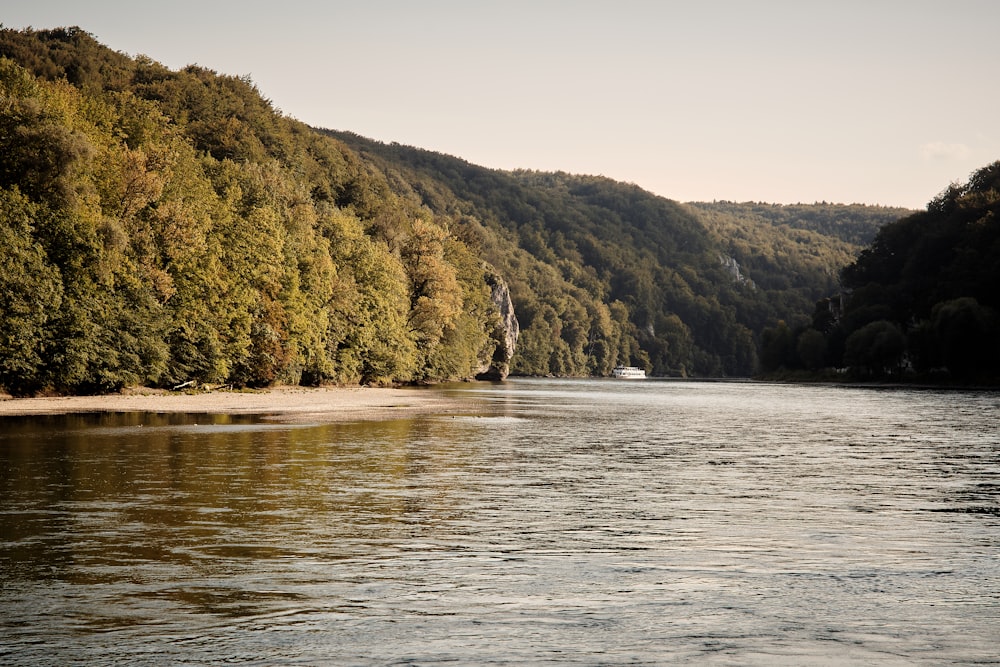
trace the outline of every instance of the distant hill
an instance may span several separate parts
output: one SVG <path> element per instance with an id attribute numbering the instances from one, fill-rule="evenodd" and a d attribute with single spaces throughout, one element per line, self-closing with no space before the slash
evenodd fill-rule
<path id="1" fill-rule="evenodd" d="M 115 53 L 78 28 L 0 32 L 0 232 L 8 260 L 0 269 L 0 386 L 14 393 L 109 391 L 131 384 L 174 386 L 190 381 L 207 384 L 422 382 L 472 377 L 501 353 L 511 336 L 495 297 L 507 284 L 521 332 L 509 369 L 515 374 L 607 375 L 616 364 L 642 365 L 654 375 L 745 376 L 756 372 L 759 335 L 779 319 L 790 320 L 838 289 L 837 272 L 898 209 L 825 205 L 785 207 L 735 204 L 681 204 L 603 177 L 486 169 L 446 155 L 307 126 L 281 115 L 247 78 L 223 75 L 195 65 L 174 72 L 149 59 Z"/>
<path id="2" fill-rule="evenodd" d="M 853 246 L 862 246 L 870 243 L 881 226 L 914 212 L 906 208 L 848 204 L 819 203 L 786 205 L 752 202 L 693 202 L 689 204 L 704 212 L 747 222 L 743 225 L 758 227 L 763 224 L 781 229 L 787 228 L 812 232 L 828 237 L 839 239 Z"/>
<path id="3" fill-rule="evenodd" d="M 795 320 L 810 311 L 816 300 L 840 292 L 839 274 L 842 267 L 853 261 L 862 247 L 871 241 L 881 227 L 913 212 L 907 209 L 853 204 L 849 205 L 828 203 L 784 205 L 760 203 L 702 202 L 687 204 L 696 211 L 719 245 L 767 295 L 774 310 L 774 319 Z"/>

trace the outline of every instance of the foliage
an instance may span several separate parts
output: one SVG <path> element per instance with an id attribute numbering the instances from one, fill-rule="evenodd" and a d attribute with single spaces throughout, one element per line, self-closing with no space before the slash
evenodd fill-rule
<path id="1" fill-rule="evenodd" d="M 497 306 L 491 302 L 487 275 L 502 275 L 508 284 L 522 332 L 511 366 L 514 374 L 607 375 L 616 364 L 638 365 L 657 375 L 749 375 L 757 369 L 758 342 L 775 319 L 788 320 L 834 289 L 837 270 L 859 251 L 858 239 L 893 215 L 893 210 L 868 207 L 679 204 L 605 177 L 484 169 L 448 156 L 312 128 L 281 115 L 247 77 L 226 76 L 195 65 L 174 72 L 145 57 L 134 58 L 112 51 L 78 28 L 41 31 L 0 29 L 0 231 L 6 260 L 0 272 L 0 386 L 13 393 L 111 391 L 130 384 L 173 386 L 186 382 L 239 385 L 420 382 L 473 377 L 497 349 Z M 820 345 L 793 341 L 781 363 L 817 363 Z M 858 325 L 888 317 L 881 306 L 855 315 Z M 847 333 L 825 346 L 827 359 L 843 346 Z M 944 323 L 926 340 L 941 339 Z"/>
<path id="2" fill-rule="evenodd" d="M 756 370 L 757 339 L 769 322 L 800 312 L 837 286 L 837 271 L 861 249 L 852 239 L 864 229 L 870 235 L 900 209 L 825 205 L 786 207 L 767 206 L 770 218 L 732 204 L 722 209 L 710 204 L 681 205 L 628 185 L 600 177 L 526 171 L 505 172 L 478 167 L 456 158 L 396 144 L 383 144 L 346 132 L 328 132 L 377 164 L 400 195 L 414 196 L 433 211 L 460 220 L 461 232 L 508 280 L 523 330 L 513 368 L 517 373 L 568 375 L 607 374 L 616 363 L 639 365 L 657 375 L 749 375 Z"/>
<path id="3" fill-rule="evenodd" d="M 870 323 L 851 333 L 847 338 L 845 343 L 844 364 L 866 377 L 890 377 L 899 372 L 905 348 L 904 336 L 897 325 L 885 320 L 880 320 Z"/>
<path id="4" fill-rule="evenodd" d="M 766 234 L 768 227 L 779 229 L 786 233 L 790 230 L 810 232 L 824 237 L 835 238 L 853 246 L 864 246 L 871 242 L 879 228 L 913 212 L 905 208 L 851 204 L 824 203 L 783 205 L 760 202 L 742 202 L 717 201 L 712 203 L 697 202 L 687 204 L 702 211 L 751 223 L 750 227 L 763 227 Z"/>
<path id="5" fill-rule="evenodd" d="M 187 382 L 263 386 L 278 382 L 384 382 L 470 378 L 492 353 L 490 336 L 497 318 L 486 282 L 487 267 L 449 228 L 449 220 L 391 192 L 386 180 L 340 143 L 278 113 L 247 78 L 223 76 L 194 66 L 175 73 L 145 58 L 132 59 L 108 50 L 79 28 L 48 31 L 0 31 L 0 232 L 5 254 L 0 276 L 0 386 L 17 395 L 46 390 L 77 393 L 113 391 L 132 384 L 171 386 Z"/>
<path id="6" fill-rule="evenodd" d="M 862 377 L 911 377 L 922 380 L 996 384 L 1000 379 L 1000 353 L 995 342 L 1000 339 L 1000 295 L 997 290 L 1000 280 L 1000 161 L 977 170 L 964 185 L 952 184 L 923 210 L 882 227 L 868 246 L 841 271 L 842 296 L 819 301 L 812 319 L 812 328 L 823 333 L 827 346 L 826 366 L 842 367 Z M 792 359 L 787 368 L 802 367 L 804 359 Z M 763 370 L 773 370 L 781 366 L 770 362 Z M 800 337 L 807 328 L 803 326 L 791 335 Z"/>
<path id="7" fill-rule="evenodd" d="M 809 310 L 816 301 L 839 290 L 838 274 L 841 268 L 852 261 L 879 228 L 910 212 L 904 209 L 872 206 L 819 203 L 810 205 L 800 204 L 786 206 L 761 203 L 712 202 L 687 204 L 696 210 L 716 239 L 722 252 L 751 277 L 756 288 L 766 293 L 766 307 L 758 310 L 758 319 L 751 328 L 758 331 L 767 323 L 782 319 L 789 321 Z"/>

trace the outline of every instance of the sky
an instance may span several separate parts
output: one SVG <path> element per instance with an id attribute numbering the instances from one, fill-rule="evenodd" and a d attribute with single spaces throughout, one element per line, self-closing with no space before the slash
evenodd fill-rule
<path id="1" fill-rule="evenodd" d="M 1000 3 L 995 0 L 615 0 L 393 1 L 389 0 L 263 1 L 7 0 L 0 8 L 0 22 L 9 29 L 79 26 L 116 51 L 149 57 L 175 70 L 194 63 L 224 74 L 249 75 L 263 95 L 287 115 L 313 125 L 450 154 L 482 166 L 604 175 L 679 201 L 840 202 L 921 208 L 952 183 L 965 182 L 973 171 L 1000 159 L 1000 88 L 998 84 Z"/>

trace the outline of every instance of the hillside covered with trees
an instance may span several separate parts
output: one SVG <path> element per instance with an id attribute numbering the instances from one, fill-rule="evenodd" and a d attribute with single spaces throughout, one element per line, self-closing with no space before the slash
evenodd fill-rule
<path id="1" fill-rule="evenodd" d="M 1000 380 L 1000 198 L 1000 161 L 976 171 L 965 185 L 954 184 L 929 203 L 927 209 L 886 225 L 841 275 L 843 293 L 819 302 L 807 326 L 789 327 L 786 323 L 763 331 L 762 363 L 764 370 L 797 369 L 813 372 L 834 367 L 851 379 L 913 379 L 922 381 L 997 384 Z"/>
<path id="2" fill-rule="evenodd" d="M 909 212 L 904 209 L 823 204 L 791 206 L 722 203 L 683 205 L 654 195 L 636 186 L 601 177 L 527 171 L 506 172 L 479 167 L 457 158 L 397 144 L 383 144 L 346 132 L 327 132 L 353 148 L 387 174 L 388 180 L 438 213 L 474 221 L 474 243 L 509 280 L 523 331 L 514 369 L 522 373 L 606 374 L 626 350 L 631 361 L 662 375 L 751 375 L 756 367 L 757 335 L 767 326 L 811 308 L 817 299 L 838 290 L 837 274 L 879 227 Z M 618 353 L 605 342 L 614 339 L 609 323 L 624 333 L 625 348 Z"/>
<path id="3" fill-rule="evenodd" d="M 0 385 L 19 395 L 46 389 L 72 393 L 108 391 L 135 384 L 170 386 L 190 381 L 251 386 L 285 383 L 417 381 L 470 377 L 493 351 L 492 329 L 496 318 L 487 281 L 491 268 L 448 230 L 450 222 L 393 193 L 383 177 L 339 144 L 278 113 L 248 80 L 191 67 L 175 73 L 145 58 L 131 59 L 97 44 L 89 34 L 74 29 L 37 32 L 3 31 L 0 41 L 0 232 L 5 259 L 0 270 Z"/>
<path id="4" fill-rule="evenodd" d="M 321 383 L 386 383 L 470 378 L 505 345 L 492 288 L 507 283 L 521 330 L 510 371 L 522 374 L 605 375 L 618 363 L 641 365 L 656 375 L 749 375 L 756 370 L 760 332 L 833 292 L 837 271 L 896 210 L 875 207 L 718 205 L 683 205 L 603 177 L 484 169 L 453 157 L 314 128 L 282 115 L 246 77 L 226 76 L 195 65 L 174 72 L 147 58 L 126 56 L 102 45 L 81 29 L 0 31 L 0 234 L 5 260 L 0 267 L 0 386 L 13 394 L 110 392 L 129 385 Z"/>

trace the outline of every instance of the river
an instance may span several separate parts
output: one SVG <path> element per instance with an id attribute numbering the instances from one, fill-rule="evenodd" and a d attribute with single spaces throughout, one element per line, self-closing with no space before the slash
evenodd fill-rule
<path id="1" fill-rule="evenodd" d="M 606 664 L 827 665 L 998 664 L 1000 632 L 1000 393 L 710 382 L 519 379 L 500 384 L 467 384 L 433 388 L 468 402 L 467 414 L 348 424 L 283 424 L 245 416 L 133 414 L 0 418 L 0 665 L 221 664 L 250 665 Z"/>

